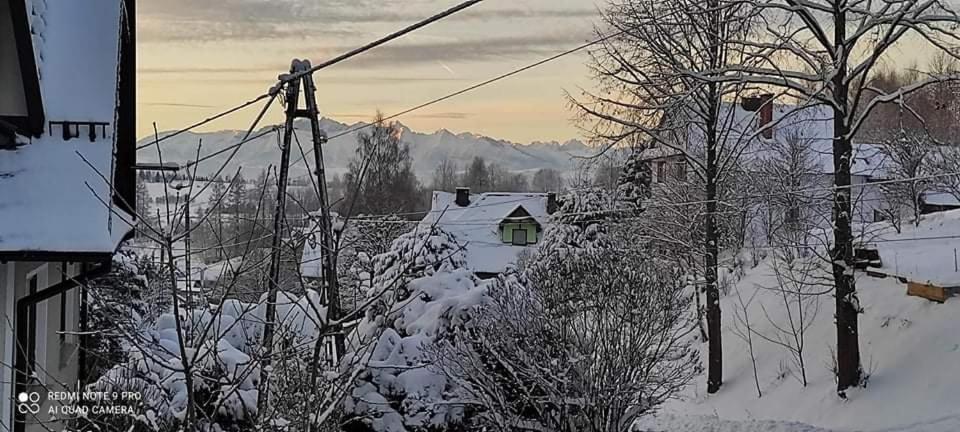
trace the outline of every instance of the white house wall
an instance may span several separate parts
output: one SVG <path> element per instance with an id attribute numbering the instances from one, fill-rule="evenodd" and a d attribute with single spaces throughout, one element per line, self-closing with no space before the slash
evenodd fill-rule
<path id="1" fill-rule="evenodd" d="M 854 175 L 851 179 L 851 196 L 853 200 L 851 223 L 856 227 L 862 227 L 875 221 L 875 211 L 887 208 L 888 204 L 884 201 L 880 186 L 867 182 L 867 176 Z M 749 246 L 769 246 L 769 237 L 768 226 L 776 226 L 783 222 L 784 216 L 777 211 L 771 212 L 768 204 L 762 203 L 748 209 L 749 220 L 746 235 L 745 244 Z M 818 194 L 824 196 L 823 208 L 818 211 L 805 211 L 801 215 L 805 222 L 819 229 L 818 237 L 825 234 L 831 239 L 832 202 L 828 201 L 830 196 L 829 191 L 833 183 L 833 175 L 820 175 L 820 179 L 815 182 L 811 188 L 821 190 Z"/>
<path id="2" fill-rule="evenodd" d="M 48 391 L 70 391 L 75 389 L 79 375 L 77 356 L 79 345 L 76 334 L 60 338 L 61 321 L 60 317 L 61 295 L 56 295 L 37 306 L 37 328 L 38 342 L 37 357 L 41 385 L 29 387 L 26 392 L 40 392 L 42 402 L 39 419 L 28 418 L 25 432 L 60 430 L 63 425 L 48 421 L 47 413 L 49 406 L 46 397 Z M 38 292 L 62 281 L 61 263 L 31 262 L 9 262 L 2 266 L 0 281 L 4 295 L 0 297 L 0 306 L 4 312 L 0 326 L 2 333 L 0 352 L 4 363 L 1 387 L 6 401 L 0 409 L 0 431 L 11 430 L 8 425 L 12 422 L 14 393 L 12 367 L 15 362 L 14 352 L 16 300 L 28 295 L 27 278 L 35 274 L 38 278 Z M 79 331 L 79 287 L 66 291 L 65 329 L 67 333 Z M 68 278 L 79 275 L 79 265 L 68 265 L 67 270 Z"/>

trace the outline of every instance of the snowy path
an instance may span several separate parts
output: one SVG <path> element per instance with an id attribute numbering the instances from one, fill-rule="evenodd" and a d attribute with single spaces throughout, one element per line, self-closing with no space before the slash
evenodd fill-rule
<path id="1" fill-rule="evenodd" d="M 695 416 L 660 415 L 638 421 L 635 432 L 954 432 L 960 430 L 960 415 L 951 415 L 922 422 L 877 430 L 864 431 L 840 429 L 825 429 L 803 423 L 759 420 L 736 421 L 730 420 L 723 420 L 710 416 Z"/>
<path id="2" fill-rule="evenodd" d="M 837 432 L 827 429 L 818 428 L 807 424 L 795 422 L 766 421 L 758 420 L 742 421 L 722 420 L 715 417 L 705 416 L 683 416 L 659 415 L 652 418 L 645 419 L 638 422 L 636 432 Z"/>

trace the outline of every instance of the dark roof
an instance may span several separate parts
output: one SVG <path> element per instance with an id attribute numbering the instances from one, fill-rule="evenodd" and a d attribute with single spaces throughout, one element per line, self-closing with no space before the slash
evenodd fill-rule
<path id="1" fill-rule="evenodd" d="M 0 0 L 0 2 L 7 2 L 8 8 L 12 22 L 12 27 L 24 90 L 27 112 L 27 116 L 0 115 L 0 120 L 15 127 L 15 132 L 25 135 L 38 136 L 43 132 L 45 119 L 40 89 L 39 75 L 30 27 L 31 14 L 28 10 L 27 0 Z M 0 123 L 1 128 L 4 123 Z"/>

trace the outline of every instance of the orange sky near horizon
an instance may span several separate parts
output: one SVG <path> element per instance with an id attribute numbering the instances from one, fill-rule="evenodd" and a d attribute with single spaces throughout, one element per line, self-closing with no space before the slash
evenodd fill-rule
<path id="1" fill-rule="evenodd" d="M 222 7 L 189 8 L 190 0 L 175 0 L 142 8 L 139 14 L 138 79 L 138 137 L 152 135 L 154 121 L 160 131 L 181 128 L 264 93 L 294 58 L 308 58 L 316 63 L 391 32 L 457 3 L 452 0 L 379 1 L 375 7 L 369 0 L 328 0 L 307 4 L 298 0 L 276 0 L 270 7 L 280 4 L 291 9 L 259 17 L 264 0 L 209 0 Z M 582 0 L 532 0 L 523 2 L 488 1 L 368 53 L 315 74 L 322 114 L 345 123 L 371 120 L 377 110 L 389 115 L 579 45 L 591 38 L 593 25 L 598 16 L 594 2 Z M 471 132 L 522 142 L 579 138 L 564 91 L 578 95 L 581 87 L 590 85 L 585 53 L 576 54 L 398 119 L 415 130 L 430 132 L 443 128 L 458 132 Z M 247 128 L 259 109 L 252 107 L 199 129 L 205 131 Z M 278 105 L 264 118 L 264 125 L 282 122 L 282 109 Z"/>
<path id="2" fill-rule="evenodd" d="M 138 137 L 152 135 L 154 121 L 160 131 L 181 128 L 263 94 L 289 66 L 291 58 L 305 58 L 318 62 L 382 36 L 458 3 L 452 0 L 203 0 L 155 0 L 141 4 L 138 16 Z M 371 120 L 378 110 L 388 115 L 458 90 L 579 45 L 592 38 L 602 0 L 528 0 L 521 2 L 491 0 L 413 33 L 397 41 L 315 74 L 321 114 L 345 123 Z M 522 143 L 583 138 L 573 121 L 566 93 L 579 96 L 581 88 L 592 88 L 586 53 L 578 53 L 398 119 L 415 130 L 429 132 L 444 128 L 455 132 L 471 132 Z M 203 131 L 247 129 L 259 109 L 253 107 L 197 129 Z M 890 63 L 896 68 L 925 61 L 926 50 L 908 45 L 892 52 Z M 260 126 L 281 123 L 283 109 L 276 103 Z"/>

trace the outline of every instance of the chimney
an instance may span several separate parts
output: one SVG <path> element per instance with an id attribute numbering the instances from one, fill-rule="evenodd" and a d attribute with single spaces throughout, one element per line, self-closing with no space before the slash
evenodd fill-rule
<path id="1" fill-rule="evenodd" d="M 741 98 L 741 105 L 744 110 L 751 112 L 758 112 L 757 130 L 772 123 L 773 119 L 774 95 L 770 93 L 764 93 L 754 96 L 749 96 Z M 762 134 L 763 138 L 772 139 L 774 131 L 772 127 L 763 130 Z"/>
<path id="2" fill-rule="evenodd" d="M 767 93 L 759 96 L 761 100 L 760 113 L 758 125 L 758 128 L 768 127 L 762 131 L 763 138 L 772 139 L 774 134 L 774 129 L 772 126 L 766 127 L 772 124 L 773 120 L 774 96 L 775 95 Z"/>
<path id="3" fill-rule="evenodd" d="M 554 191 L 547 194 L 547 206 L 546 210 L 548 214 L 552 214 L 556 211 L 558 206 L 557 199 L 557 195 Z"/>
<path id="4" fill-rule="evenodd" d="M 458 206 L 463 207 L 467 207 L 470 203 L 470 189 L 466 187 L 457 187 L 456 190 L 456 195 L 455 202 Z"/>

